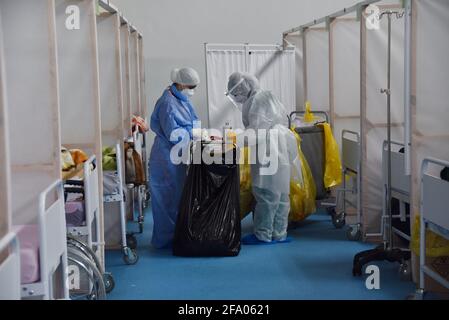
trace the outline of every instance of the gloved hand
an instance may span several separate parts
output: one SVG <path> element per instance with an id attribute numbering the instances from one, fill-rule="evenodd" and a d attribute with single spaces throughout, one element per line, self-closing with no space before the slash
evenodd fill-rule
<path id="1" fill-rule="evenodd" d="M 200 128 L 193 128 L 192 131 L 193 141 L 198 141 L 202 139 L 202 129 Z"/>
<path id="2" fill-rule="evenodd" d="M 202 141 L 209 142 L 211 141 L 208 131 L 205 129 L 203 129 L 202 132 Z"/>

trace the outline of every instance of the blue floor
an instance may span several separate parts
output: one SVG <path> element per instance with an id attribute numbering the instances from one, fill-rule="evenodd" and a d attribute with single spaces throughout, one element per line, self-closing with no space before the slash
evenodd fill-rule
<path id="1" fill-rule="evenodd" d="M 289 232 L 294 241 L 292 243 L 269 246 L 243 246 L 239 256 L 232 258 L 181 258 L 172 256 L 171 250 L 155 250 L 150 247 L 150 238 L 152 230 L 152 216 L 147 213 L 144 234 L 138 236 L 139 247 L 138 251 L 140 258 L 136 266 L 125 266 L 120 251 L 108 251 L 106 255 L 107 271 L 112 272 L 117 286 L 107 298 L 123 300 L 207 300 L 211 299 L 226 300 L 263 300 L 346 299 L 366 300 L 379 299 L 397 299 L 401 300 L 414 291 L 414 283 L 400 281 L 397 264 L 385 263 L 376 264 L 380 267 L 380 290 L 368 290 L 365 285 L 365 277 L 354 278 L 351 273 L 353 256 L 360 251 L 372 248 L 369 244 L 351 242 L 346 239 L 345 230 L 335 230 L 328 215 L 322 214 L 313 215 L 298 228 Z M 251 232 L 252 221 L 250 217 L 242 221 L 243 235 Z M 131 224 L 132 228 L 137 229 L 137 225 Z"/>

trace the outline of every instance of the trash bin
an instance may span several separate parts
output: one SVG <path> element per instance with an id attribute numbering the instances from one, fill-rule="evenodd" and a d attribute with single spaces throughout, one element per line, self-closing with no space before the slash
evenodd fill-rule
<path id="1" fill-rule="evenodd" d="M 241 245 L 240 204 L 240 184 L 239 167 L 236 161 L 236 150 L 233 149 L 233 164 L 218 164 L 206 164 L 202 161 L 198 164 L 190 164 L 180 203 L 173 244 L 173 252 L 174 256 L 195 257 L 206 257 L 235 256 L 239 254 Z M 201 152 L 204 147 L 202 143 Z"/>
<path id="2" fill-rule="evenodd" d="M 308 163 L 312 173 L 315 182 L 317 195 L 317 200 L 322 200 L 327 198 L 328 194 L 324 184 L 325 162 L 325 147 L 324 143 L 325 139 L 324 130 L 321 126 L 314 125 L 312 126 L 296 127 L 295 130 L 301 137 L 301 148 Z"/>

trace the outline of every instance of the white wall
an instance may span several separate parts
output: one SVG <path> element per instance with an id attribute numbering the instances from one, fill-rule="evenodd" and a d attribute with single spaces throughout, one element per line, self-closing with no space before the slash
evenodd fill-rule
<path id="1" fill-rule="evenodd" d="M 156 102 L 163 90 L 170 82 L 170 70 L 175 67 L 191 66 L 198 71 L 203 82 L 193 100 L 199 116 L 204 122 L 207 118 L 205 76 L 204 43 L 245 43 L 268 44 L 281 43 L 282 32 L 354 4 L 359 0 L 229 0 L 225 1 L 215 0 L 111 0 L 124 14 L 144 35 L 145 57 L 147 80 L 147 95 L 150 116 Z"/>

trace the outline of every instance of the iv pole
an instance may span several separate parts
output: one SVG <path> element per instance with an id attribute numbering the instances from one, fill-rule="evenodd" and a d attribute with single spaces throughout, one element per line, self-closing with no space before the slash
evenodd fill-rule
<path id="1" fill-rule="evenodd" d="M 391 262 L 399 262 L 402 270 L 405 262 L 405 261 L 410 259 L 410 253 L 394 247 L 391 205 L 391 123 L 391 44 L 392 22 L 392 16 L 395 15 L 397 19 L 402 18 L 404 14 L 397 11 L 386 11 L 379 16 L 379 20 L 381 20 L 385 14 L 388 18 L 388 41 L 387 80 L 387 88 L 379 90 L 381 93 L 386 95 L 387 113 L 387 140 L 388 144 L 387 175 L 387 191 L 386 212 L 388 216 L 388 237 L 384 237 L 384 241 L 383 244 L 374 249 L 361 252 L 355 255 L 353 266 L 353 276 L 362 276 L 362 266 L 373 261 L 381 261 L 385 260 Z"/>
<path id="2" fill-rule="evenodd" d="M 387 139 L 388 147 L 387 170 L 387 200 L 386 209 L 388 216 L 388 243 L 384 246 L 388 249 L 391 249 L 393 244 L 392 227 L 391 197 L 391 14 L 393 13 L 388 13 L 388 46 L 387 53 L 388 51 L 387 70 L 387 89 L 381 89 L 380 92 L 387 95 Z M 382 13 L 379 19 L 382 19 L 382 16 L 387 13 Z"/>

